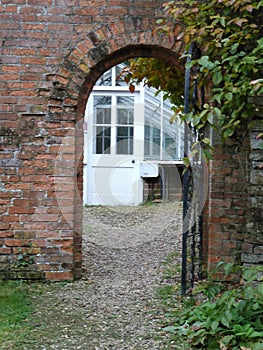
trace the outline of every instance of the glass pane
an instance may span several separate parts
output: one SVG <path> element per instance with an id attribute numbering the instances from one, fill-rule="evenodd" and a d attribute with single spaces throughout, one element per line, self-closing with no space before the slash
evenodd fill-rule
<path id="1" fill-rule="evenodd" d="M 130 124 L 130 125 L 134 123 L 134 97 L 118 96 L 117 97 L 117 123 L 120 124 L 125 125 Z"/>
<path id="2" fill-rule="evenodd" d="M 144 150 L 145 154 L 144 155 L 146 159 L 152 159 L 157 160 L 155 159 L 160 159 L 160 129 L 152 126 L 146 125 L 145 128 L 145 137 Z"/>
<path id="3" fill-rule="evenodd" d="M 159 146 L 160 144 L 160 129 L 153 127 L 152 128 L 152 137 L 155 143 L 156 142 L 157 142 Z"/>
<path id="4" fill-rule="evenodd" d="M 131 155 L 133 154 L 133 137 L 129 139 L 129 147 L 128 154 Z"/>
<path id="5" fill-rule="evenodd" d="M 116 78 L 115 85 L 118 86 L 124 86 L 128 84 L 124 81 L 124 75 L 121 74 L 122 70 L 123 70 L 124 66 L 116 66 Z"/>
<path id="6" fill-rule="evenodd" d="M 117 146 L 117 154 L 129 154 L 128 151 L 128 146 L 127 139 L 125 139 L 121 141 L 118 141 Z"/>
<path id="7" fill-rule="evenodd" d="M 145 140 L 144 143 L 144 158 L 146 159 L 150 159 L 150 145 L 149 140 Z"/>
<path id="8" fill-rule="evenodd" d="M 154 159 L 160 159 L 160 152 L 161 138 L 160 140 L 161 134 L 160 129 L 156 128 L 157 127 L 152 127 L 151 130 L 151 157 Z"/>
<path id="9" fill-rule="evenodd" d="M 117 111 L 117 123 L 120 124 L 129 124 L 127 123 L 128 119 L 128 115 L 127 110 L 123 109 L 120 109 L 120 107 Z"/>
<path id="10" fill-rule="evenodd" d="M 97 81 L 95 85 L 96 86 L 112 86 L 112 69 L 111 69 L 107 71 L 97 80 Z"/>
<path id="11" fill-rule="evenodd" d="M 98 96 L 94 96 L 94 107 L 98 106 L 99 105 L 111 105 L 111 96 L 105 96 L 102 95 Z"/>
<path id="12" fill-rule="evenodd" d="M 164 141 L 163 158 L 166 159 L 175 159 L 177 158 L 176 141 L 176 140 L 167 134 L 164 134 Z"/>
<path id="13" fill-rule="evenodd" d="M 128 155 L 132 155 L 133 153 L 133 140 L 131 139 L 125 139 L 117 143 L 117 154 Z"/>
<path id="14" fill-rule="evenodd" d="M 133 154 L 133 127 L 117 127 L 117 154 Z"/>
<path id="15" fill-rule="evenodd" d="M 134 97 L 132 96 L 117 96 L 117 105 L 124 105 L 122 106 L 128 107 L 133 109 L 134 103 Z"/>
<path id="16" fill-rule="evenodd" d="M 144 134 L 145 132 L 145 139 L 149 139 L 150 137 L 150 126 L 149 125 L 145 125 Z"/>
<path id="17" fill-rule="evenodd" d="M 111 122 L 111 96 L 94 96 L 94 123 L 97 124 L 110 124 Z"/>
<path id="18" fill-rule="evenodd" d="M 122 138 L 120 137 L 124 138 L 122 137 L 128 138 L 128 129 L 130 128 L 126 127 L 118 127 L 117 130 L 117 138 Z"/>
<path id="19" fill-rule="evenodd" d="M 110 146 L 111 132 L 111 128 L 109 127 L 100 126 L 96 126 L 94 129 L 96 137 L 95 139 L 96 141 L 94 147 L 95 149 L 92 151 L 96 154 L 109 154 L 110 152 Z"/>
<path id="20" fill-rule="evenodd" d="M 144 155 L 145 159 L 149 159 L 150 155 L 150 127 L 149 125 L 145 125 L 144 130 L 144 135 L 145 139 L 144 140 Z"/>
<path id="21" fill-rule="evenodd" d="M 117 111 L 117 123 L 120 124 L 128 124 L 128 111 L 129 110 L 123 109 L 118 108 Z"/>
<path id="22" fill-rule="evenodd" d="M 132 109 L 124 108 L 118 108 L 117 111 L 117 123 L 120 124 L 124 124 L 124 125 L 128 124 L 130 125 L 134 123 L 134 111 Z"/>
<path id="23" fill-rule="evenodd" d="M 111 108 L 98 108 L 96 111 L 95 119 L 95 123 L 98 124 L 110 124 L 111 122 Z"/>
<path id="24" fill-rule="evenodd" d="M 157 159 L 160 160 L 160 146 L 157 144 L 153 143 L 152 146 L 151 158 L 153 159 Z"/>

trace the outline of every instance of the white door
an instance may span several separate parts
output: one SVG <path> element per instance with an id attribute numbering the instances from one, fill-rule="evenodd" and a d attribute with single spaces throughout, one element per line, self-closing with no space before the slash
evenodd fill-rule
<path id="1" fill-rule="evenodd" d="M 139 104 L 139 93 L 119 92 L 114 93 L 112 92 L 101 91 L 92 93 L 89 99 L 86 114 L 87 130 L 84 151 L 87 165 L 84 174 L 86 176 L 87 186 L 85 186 L 86 196 L 84 194 L 84 203 L 90 205 L 137 205 L 141 203 L 143 199 L 143 187 L 142 180 L 140 176 L 140 163 L 143 158 L 143 144 L 144 136 L 143 115 L 144 117 L 143 104 Z"/>

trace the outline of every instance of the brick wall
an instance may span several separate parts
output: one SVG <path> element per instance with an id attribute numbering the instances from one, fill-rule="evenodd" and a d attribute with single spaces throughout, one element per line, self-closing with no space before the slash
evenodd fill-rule
<path id="1" fill-rule="evenodd" d="M 161 4 L 165 1 L 133 0 L 128 2 L 123 0 L 48 0 L 44 2 L 39 0 L 2 0 L 0 6 L 0 178 L 0 217 L 0 269 L 3 276 L 11 278 L 21 277 L 54 280 L 73 279 L 81 276 L 81 229 L 82 225 L 81 204 L 82 172 L 82 120 L 87 99 L 94 83 L 103 72 L 126 59 L 137 56 L 160 58 L 182 70 L 179 58 L 184 49 L 181 41 L 171 42 L 153 31 L 156 19 L 161 16 Z M 244 152 L 240 155 L 233 152 L 233 144 L 219 149 L 211 166 L 211 192 L 208 199 L 208 209 L 206 217 L 206 256 L 208 265 L 222 258 L 229 260 L 241 255 L 241 246 L 249 248 L 243 241 L 247 197 L 239 185 L 245 183 L 244 172 L 249 144 L 244 143 Z M 178 25 L 175 29 L 175 38 L 183 28 Z M 238 169 L 241 161 L 242 171 Z"/>
<path id="2" fill-rule="evenodd" d="M 247 213 L 247 220 L 242 249 L 242 256 L 241 256 L 243 264 L 250 266 L 263 264 L 263 138 L 258 136 L 263 130 L 263 98 L 253 99 L 256 106 L 256 115 L 257 119 L 250 124 L 250 141 L 251 151 L 249 156 L 251 163 L 251 167 L 249 172 L 248 203 L 249 209 Z"/>
<path id="3" fill-rule="evenodd" d="M 206 205 L 204 219 L 204 252 L 208 265 L 209 270 L 213 270 L 220 261 L 228 262 L 241 263 L 241 258 L 242 244 L 246 228 L 246 223 L 249 206 L 248 200 L 249 174 L 250 165 L 249 156 L 250 149 L 248 132 L 244 130 L 244 132 L 240 133 L 237 139 L 234 138 L 226 144 L 222 146 L 217 134 L 213 134 L 214 152 L 213 159 L 209 165 L 209 192 Z"/>
<path id="4" fill-rule="evenodd" d="M 205 260 L 210 270 L 214 268 L 219 261 L 231 262 L 247 266 L 262 265 L 263 261 L 263 148 L 263 140 L 259 136 L 263 129 L 262 117 L 263 117 L 262 99 L 258 98 L 253 100 L 257 108 L 252 120 L 243 131 L 239 133 L 237 139 L 233 138 L 228 144 L 222 146 L 217 134 L 212 136 L 215 146 L 214 159 L 210 163 L 210 176 L 209 183 L 210 188 L 205 209 L 204 240 L 204 250 Z"/>
<path id="5" fill-rule="evenodd" d="M 162 1 L 116 1 L 48 0 L 44 2 L 37 0 L 2 0 L 0 7 L 0 55 L 1 71 L 0 94 L 0 172 L 1 180 L 0 267 L 5 277 L 43 278 L 53 280 L 78 278 L 81 274 L 81 229 L 82 225 L 81 204 L 82 169 L 82 119 L 86 102 L 93 85 L 97 79 L 104 71 L 127 58 L 136 56 L 161 57 L 173 64 L 178 64 L 179 52 L 183 45 L 179 41 L 172 49 L 172 43 L 153 32 L 155 21 L 160 17 Z M 182 28 L 177 27 L 178 34 Z"/>

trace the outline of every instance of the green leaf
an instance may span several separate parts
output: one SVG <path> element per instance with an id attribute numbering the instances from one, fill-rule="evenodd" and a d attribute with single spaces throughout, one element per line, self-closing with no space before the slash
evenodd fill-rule
<path id="1" fill-rule="evenodd" d="M 256 290 L 258 294 L 260 297 L 260 299 L 261 297 L 263 301 L 263 283 L 260 283 L 257 288 Z"/>
<path id="2" fill-rule="evenodd" d="M 212 154 L 210 150 L 208 149 L 203 149 L 204 156 L 206 160 L 212 160 L 213 156 L 212 158 Z"/>
<path id="3" fill-rule="evenodd" d="M 234 335 L 229 335 L 225 336 L 221 339 L 220 344 L 222 344 L 226 346 L 229 345 L 231 341 L 234 337 Z"/>
<path id="4" fill-rule="evenodd" d="M 204 138 L 203 140 L 202 138 L 202 142 L 207 145 L 210 145 L 210 139 L 208 138 Z"/>
<path id="5" fill-rule="evenodd" d="M 163 24 L 164 23 L 164 19 L 159 19 L 155 22 L 158 24 Z"/>
<path id="6" fill-rule="evenodd" d="M 213 320 L 215 321 L 212 321 L 210 326 L 213 331 L 215 332 L 217 329 L 219 325 L 219 321 L 217 320 Z"/>
<path id="7" fill-rule="evenodd" d="M 214 116 L 212 112 L 209 112 L 207 116 L 207 121 L 212 125 L 213 124 Z"/>
<path id="8" fill-rule="evenodd" d="M 257 280 L 258 272 L 258 270 L 257 269 L 251 268 L 252 269 L 247 269 L 243 271 L 242 276 L 243 279 L 248 283 L 249 283 L 253 282 Z"/>
<path id="9" fill-rule="evenodd" d="M 178 120 L 178 116 L 177 113 L 175 113 L 170 117 L 169 122 L 171 124 L 172 124 L 176 121 Z"/>
<path id="10" fill-rule="evenodd" d="M 221 17 L 220 20 L 221 25 L 224 27 L 225 27 L 225 17 Z"/>
<path id="11" fill-rule="evenodd" d="M 231 101 L 233 98 L 233 94 L 231 92 L 227 92 L 229 93 L 224 94 L 224 97 L 229 101 Z"/>
<path id="12" fill-rule="evenodd" d="M 233 273 L 233 263 L 228 263 L 224 265 L 224 270 L 225 272 L 224 277 L 225 279 L 229 276 L 232 271 Z"/>
<path id="13" fill-rule="evenodd" d="M 263 50 L 263 37 L 262 37 L 258 40 L 257 41 L 259 48 Z"/>
<path id="14" fill-rule="evenodd" d="M 234 44 L 231 46 L 230 52 L 231 54 L 235 54 L 236 53 L 239 46 L 239 43 L 238 42 Z"/>
<path id="15" fill-rule="evenodd" d="M 223 138 L 227 139 L 229 137 L 233 135 L 235 131 L 232 127 L 228 127 L 228 128 L 224 130 L 223 134 Z"/>
<path id="16" fill-rule="evenodd" d="M 223 316 L 222 315 L 221 322 L 222 324 L 228 328 L 229 326 L 229 322 L 227 318 Z"/>
<path id="17" fill-rule="evenodd" d="M 240 349 L 243 350 L 262 350 L 263 348 L 263 342 L 241 342 L 240 345 Z"/>
<path id="18" fill-rule="evenodd" d="M 223 78 L 222 75 L 221 71 L 216 71 L 213 75 L 212 80 L 215 85 L 216 85 L 220 84 Z"/>
<path id="19" fill-rule="evenodd" d="M 216 101 L 219 105 L 221 102 L 221 100 L 223 96 L 223 92 L 213 95 L 212 100 Z"/>
<path id="20" fill-rule="evenodd" d="M 189 70 L 193 67 L 194 63 L 194 61 L 187 61 L 185 65 L 185 67 L 188 71 Z"/>
<path id="21" fill-rule="evenodd" d="M 219 108 L 215 107 L 214 108 L 213 110 L 217 118 L 220 118 L 221 116 L 221 110 Z"/>
<path id="22" fill-rule="evenodd" d="M 214 68 L 215 64 L 209 60 L 209 56 L 202 56 L 198 61 L 199 65 L 203 67 L 200 69 L 204 68 L 208 68 L 206 69 L 212 70 Z"/>
<path id="23" fill-rule="evenodd" d="M 226 310 L 224 315 L 228 321 L 230 323 L 232 319 L 232 313 L 228 310 Z"/>
<path id="24" fill-rule="evenodd" d="M 238 324 L 234 324 L 233 326 L 233 330 L 234 329 L 236 333 L 242 333 L 243 329 L 243 327 L 242 326 Z"/>
<path id="25" fill-rule="evenodd" d="M 263 332 L 252 331 L 249 335 L 250 338 L 263 338 Z"/>

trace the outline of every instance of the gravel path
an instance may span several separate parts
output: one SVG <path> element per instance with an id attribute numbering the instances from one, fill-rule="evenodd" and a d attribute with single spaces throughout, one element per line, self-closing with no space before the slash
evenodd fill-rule
<path id="1" fill-rule="evenodd" d="M 40 290 L 41 294 L 36 297 L 38 308 L 33 321 L 34 332 L 41 336 L 41 341 L 37 344 L 27 345 L 24 349 L 61 349 L 103 350 L 109 349 L 120 350 L 173 349 L 172 345 L 165 345 L 165 339 L 159 336 L 157 330 L 162 316 L 160 306 L 156 297 L 156 289 L 167 282 L 162 278 L 163 263 L 169 254 L 178 251 L 174 260 L 180 264 L 181 234 L 181 219 L 182 213 L 181 204 L 177 202 L 172 202 L 136 207 L 89 207 L 84 209 L 83 264 L 83 279 L 70 283 L 60 283 L 41 286 Z"/>

